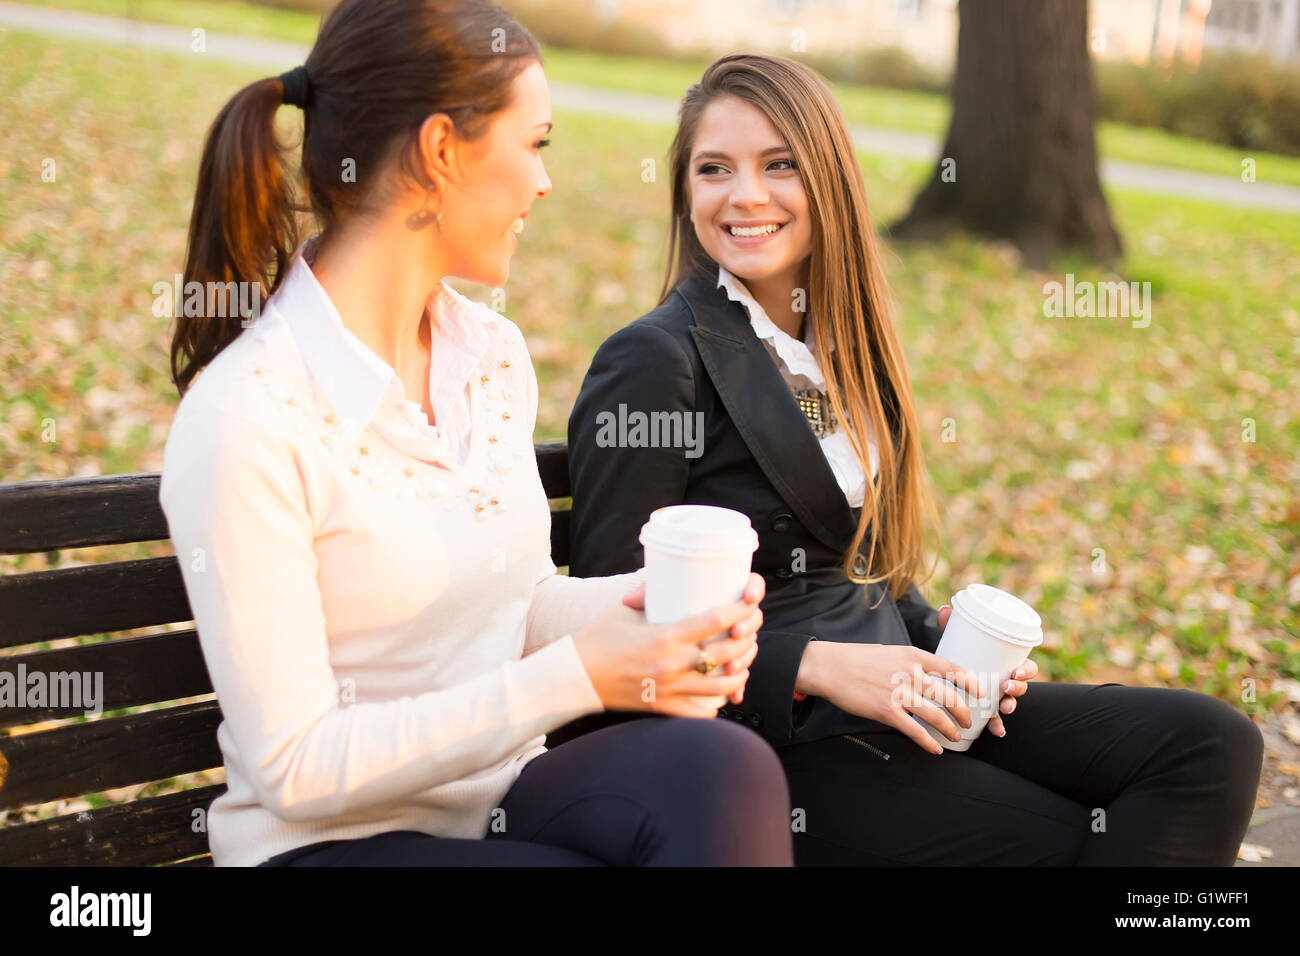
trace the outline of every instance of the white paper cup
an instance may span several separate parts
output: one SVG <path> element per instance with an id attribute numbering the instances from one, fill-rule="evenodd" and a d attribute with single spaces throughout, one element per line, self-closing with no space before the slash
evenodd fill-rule
<path id="1" fill-rule="evenodd" d="M 745 514 L 726 508 L 698 505 L 679 505 L 656 509 L 642 529 L 639 538 L 645 552 L 646 583 L 645 614 L 651 624 L 669 623 L 739 600 L 743 595 L 749 577 L 753 552 L 758 548 L 758 537 Z M 706 640 L 725 637 L 724 631 Z"/>
<path id="2" fill-rule="evenodd" d="M 973 583 L 952 597 L 952 612 L 935 653 L 973 674 L 989 696 L 982 699 L 958 689 L 957 694 L 970 707 L 972 726 L 964 729 L 954 716 L 961 738 L 956 743 L 921 718 L 913 715 L 934 739 L 947 750 L 966 751 L 983 731 L 989 720 L 998 713 L 1002 684 L 1043 640 L 1041 617 L 1028 604 L 1013 595 L 989 585 Z"/>

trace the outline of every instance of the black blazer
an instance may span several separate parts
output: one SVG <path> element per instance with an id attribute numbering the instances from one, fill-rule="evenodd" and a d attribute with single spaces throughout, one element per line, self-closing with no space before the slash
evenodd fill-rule
<path id="1" fill-rule="evenodd" d="M 775 745 L 802 743 L 837 734 L 885 730 L 886 725 L 847 713 L 822 698 L 793 699 L 797 671 L 807 642 L 817 639 L 841 642 L 914 645 L 933 652 L 941 635 L 936 612 L 913 585 L 897 602 L 878 584 L 867 592 L 843 573 L 842 557 L 851 542 L 860 511 L 849 506 L 812 431 L 767 350 L 752 330 L 746 310 L 716 286 L 716 270 L 697 272 L 683 280 L 663 304 L 612 335 L 596 353 L 569 421 L 568 438 L 573 501 L 570 574 L 581 577 L 629 572 L 644 563 L 638 532 L 654 508 L 683 503 L 724 506 L 747 514 L 760 537 L 752 568 L 765 577 L 764 624 L 742 704 L 723 707 L 718 716 L 745 722 Z M 611 420 L 636 421 L 635 413 L 699 413 L 703 434 L 681 433 L 701 444 L 680 447 L 616 447 Z M 653 441 L 628 429 L 625 444 Z"/>

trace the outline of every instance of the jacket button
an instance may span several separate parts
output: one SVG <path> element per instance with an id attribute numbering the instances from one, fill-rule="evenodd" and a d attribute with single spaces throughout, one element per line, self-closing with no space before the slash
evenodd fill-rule
<path id="1" fill-rule="evenodd" d="M 779 533 L 783 533 L 789 531 L 793 522 L 793 516 L 789 514 L 780 514 L 773 519 L 772 524 L 772 530 Z"/>
<path id="2" fill-rule="evenodd" d="M 762 727 L 763 723 L 762 717 L 754 713 L 750 719 L 751 726 L 757 729 Z"/>
<path id="3" fill-rule="evenodd" d="M 794 572 L 786 567 L 775 571 L 775 577 L 782 579 L 789 579 L 793 577 Z"/>
<path id="4" fill-rule="evenodd" d="M 733 712 L 734 717 L 737 721 L 744 722 L 745 717 L 741 710 L 738 709 Z"/>
<path id="5" fill-rule="evenodd" d="M 730 718 L 730 713 L 728 709 L 724 707 L 725 708 L 720 708 L 716 715 L 719 717 L 726 718 Z"/>

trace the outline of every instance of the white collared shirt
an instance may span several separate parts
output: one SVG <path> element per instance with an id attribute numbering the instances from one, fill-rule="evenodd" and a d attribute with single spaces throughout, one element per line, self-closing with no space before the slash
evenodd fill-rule
<path id="1" fill-rule="evenodd" d="M 216 865 L 250 865 L 308 843 L 407 829 L 445 837 L 481 838 L 501 800 L 527 762 L 544 751 L 544 734 L 603 707 L 570 635 L 597 614 L 617 605 L 637 575 L 577 580 L 557 573 L 550 555 L 550 514 L 532 443 L 538 398 L 537 380 L 520 332 L 509 319 L 442 286 L 433 293 L 431 392 L 437 428 L 405 397 L 393 370 L 351 333 L 301 255 L 258 319 L 200 372 L 179 405 L 166 446 L 160 496 L 223 721 L 217 731 L 229 788 L 209 809 L 208 840 Z"/>
<path id="2" fill-rule="evenodd" d="M 814 388 L 825 391 L 826 382 L 817 354 L 817 341 L 813 322 L 804 320 L 805 335 L 803 341 L 794 338 L 776 325 L 738 277 L 720 266 L 717 286 L 725 290 L 729 299 L 742 304 L 746 309 L 754 332 L 764 344 L 789 387 L 796 390 Z M 818 440 L 837 483 L 851 507 L 861 507 L 865 501 L 866 481 L 863 469 L 845 429 L 841 427 Z M 873 479 L 879 472 L 878 449 L 874 439 L 868 443 Z M 834 342 L 828 342 L 828 350 L 834 350 Z"/>
<path id="3" fill-rule="evenodd" d="M 469 406 L 470 374 L 487 349 L 487 337 L 472 302 L 441 281 L 425 303 L 433 342 L 429 372 L 429 395 L 436 422 L 430 424 L 419 402 L 408 400 L 397 372 L 348 329 L 309 266 L 315 259 L 316 237 L 305 241 L 278 292 L 281 302 L 295 300 L 312 304 L 308 309 L 282 309 L 282 313 L 293 332 L 304 359 L 342 417 L 346 432 L 353 436 L 373 420 L 381 406 L 397 408 L 402 418 L 421 434 L 418 439 L 446 450 L 455 449 L 458 462 L 463 464 L 469 452 L 470 417 Z"/>

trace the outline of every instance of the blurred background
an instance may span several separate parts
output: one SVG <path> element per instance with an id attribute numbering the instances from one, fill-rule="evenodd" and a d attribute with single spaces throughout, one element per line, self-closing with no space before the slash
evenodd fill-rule
<path id="1" fill-rule="evenodd" d="M 778 53 L 810 63 L 830 81 L 856 141 L 915 390 L 929 472 L 942 519 L 938 574 L 922 589 L 936 606 L 969 581 L 985 581 L 1019 594 L 1041 611 L 1048 634 L 1039 662 L 1050 679 L 1189 687 L 1224 699 L 1264 724 L 1271 752 L 1260 807 L 1300 806 L 1300 416 L 1300 0 L 1050 0 L 1060 27 L 1040 32 L 1007 28 L 979 4 L 934 0 L 509 0 L 505 3 L 543 44 L 556 124 L 546 159 L 555 190 L 535 208 L 506 289 L 506 313 L 523 329 L 542 384 L 538 440 L 560 438 L 592 352 L 607 335 L 655 306 L 666 262 L 668 155 L 678 99 L 716 55 L 743 49 Z M 240 85 L 301 63 L 327 3 L 292 0 L 33 0 L 0 8 L 0 481 L 157 470 L 177 399 L 168 374 L 169 317 L 155 315 L 153 286 L 181 270 L 199 148 L 214 114 Z M 1004 150 L 979 141 L 1018 101 L 977 88 L 992 62 L 1031 64 L 1063 91 L 1068 164 L 1032 154 L 1032 116 Z M 1149 283 L 1149 325 L 1121 315 L 1048 315 L 1045 286 L 1066 283 Z M 1036 176 L 1072 195 L 1065 213 L 988 204 Z M 0 572 L 104 560 L 90 550 L 0 559 Z M 924 201 L 951 155 L 969 157 L 943 202 Z M 493 291 L 455 282 L 484 302 Z M 289 135 L 300 114 L 283 112 Z"/>

